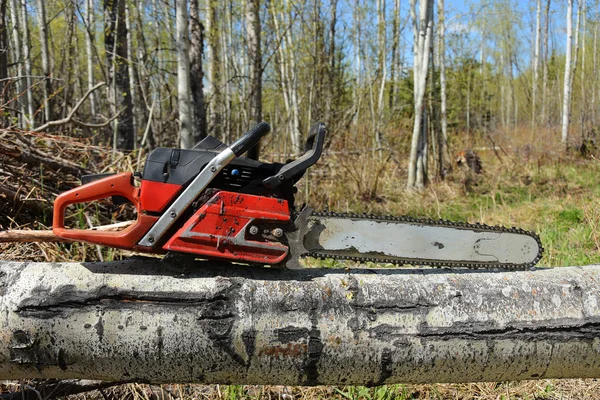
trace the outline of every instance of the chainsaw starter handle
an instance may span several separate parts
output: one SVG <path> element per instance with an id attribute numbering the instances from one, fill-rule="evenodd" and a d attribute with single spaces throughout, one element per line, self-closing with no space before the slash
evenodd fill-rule
<path id="1" fill-rule="evenodd" d="M 53 231 L 57 236 L 65 238 L 126 249 L 132 249 L 151 226 L 157 218 L 143 213 L 140 198 L 140 189 L 133 184 L 133 175 L 130 171 L 99 179 L 75 188 L 59 195 L 54 202 Z M 64 222 L 66 209 L 69 205 L 83 203 L 107 198 L 113 196 L 122 196 L 129 200 L 137 209 L 137 220 L 130 226 L 120 231 L 109 231 L 78 229 L 67 229 Z"/>
<path id="2" fill-rule="evenodd" d="M 271 127 L 268 123 L 263 121 L 258 124 L 249 131 L 243 136 L 231 145 L 229 146 L 236 156 L 237 157 L 241 156 L 244 153 L 258 143 L 261 138 L 269 133 L 271 129 Z"/>

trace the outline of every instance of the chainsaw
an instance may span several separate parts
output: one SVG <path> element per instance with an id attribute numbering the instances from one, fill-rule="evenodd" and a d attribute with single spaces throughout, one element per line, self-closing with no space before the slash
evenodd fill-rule
<path id="1" fill-rule="evenodd" d="M 147 253 L 179 255 L 184 254 L 189 257 L 285 267 L 291 269 L 302 268 L 302 257 L 417 266 L 520 269 L 534 266 L 541 257 L 543 250 L 538 235 L 520 229 L 398 216 L 363 215 L 314 210 L 308 206 L 295 207 L 296 183 L 321 156 L 327 128 L 322 122 L 311 127 L 303 156 L 288 163 L 264 163 L 241 156 L 271 130 L 269 124 L 262 122 L 229 146 L 209 135 L 192 149 L 156 148 L 148 155 L 142 174 L 125 173 L 89 175 L 82 178 L 84 184 L 58 196 L 54 203 L 53 232 L 61 238 Z M 65 227 L 65 212 L 68 205 L 109 198 L 116 202 L 126 200 L 134 204 L 138 216 L 133 224 L 120 231 L 69 229 Z"/>

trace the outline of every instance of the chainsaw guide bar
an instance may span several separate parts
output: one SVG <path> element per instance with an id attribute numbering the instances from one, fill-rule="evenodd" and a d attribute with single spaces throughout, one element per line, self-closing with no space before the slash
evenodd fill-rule
<path id="1" fill-rule="evenodd" d="M 307 251 L 300 256 L 322 259 L 346 260 L 361 263 L 372 263 L 385 264 L 480 269 L 501 269 L 524 270 L 532 268 L 541 259 L 544 249 L 537 234 L 518 228 L 508 228 L 477 223 L 473 224 L 443 220 L 437 220 L 404 216 L 383 216 L 310 210 L 310 214 L 306 218 L 308 225 L 313 227 L 304 235 L 304 245 Z M 423 237 L 423 233 L 435 235 L 436 231 L 456 235 L 453 239 L 462 245 L 463 252 L 457 252 L 456 248 L 452 249 L 453 258 L 437 258 L 424 256 L 444 251 L 448 246 L 437 237 Z M 415 232 L 422 231 L 420 237 L 412 238 L 413 243 L 417 244 L 418 248 L 406 249 L 411 240 L 400 233 L 397 237 L 386 237 L 384 233 L 377 233 L 378 225 L 384 226 L 407 227 Z M 343 221 L 348 223 L 340 225 L 346 229 L 326 236 L 322 241 L 326 229 L 314 227 L 328 226 L 324 221 Z M 370 250 L 365 251 L 356 247 L 365 236 L 371 236 L 383 242 L 379 247 L 380 251 L 374 251 L 377 244 L 369 241 Z M 403 244 L 405 250 L 412 251 L 419 257 L 399 253 L 403 249 L 389 248 L 390 244 Z M 502 235 L 509 235 L 510 243 L 504 240 L 503 245 L 510 244 L 510 247 L 493 246 L 493 242 L 499 240 Z M 481 244 L 486 242 L 492 244 L 486 248 L 488 254 L 482 254 Z M 353 232 L 347 228 L 357 224 L 357 232 Z M 328 244 L 333 244 L 335 248 L 326 248 Z M 364 231 L 367 226 L 372 231 Z M 494 251 L 503 257 L 495 256 Z M 472 240 L 465 240 L 467 235 Z M 469 249 L 469 242 L 474 245 Z M 334 235 L 337 239 L 331 240 Z"/>

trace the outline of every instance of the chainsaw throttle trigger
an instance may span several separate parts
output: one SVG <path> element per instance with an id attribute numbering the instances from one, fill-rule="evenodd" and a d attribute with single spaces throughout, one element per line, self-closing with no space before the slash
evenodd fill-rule
<path id="1" fill-rule="evenodd" d="M 326 131 L 326 125 L 320 122 L 312 126 L 307 139 L 306 146 L 307 151 L 298 159 L 283 166 L 278 173 L 263 180 L 263 186 L 270 189 L 274 188 L 288 180 L 304 173 L 303 172 L 318 161 L 322 153 Z"/>

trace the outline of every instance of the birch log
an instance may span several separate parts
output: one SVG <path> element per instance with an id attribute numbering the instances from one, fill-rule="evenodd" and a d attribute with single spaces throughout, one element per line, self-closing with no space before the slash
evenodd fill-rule
<path id="1" fill-rule="evenodd" d="M 517 272 L 488 272 L 411 269 L 368 269 L 358 270 L 311 269 L 292 271 L 201 262 L 184 267 L 148 257 L 109 263 L 36 263 L 0 262 L 0 379 L 37 378 L 78 378 L 121 381 L 307 385 L 328 384 L 357 384 L 374 385 L 397 382 L 448 382 L 493 381 L 551 378 L 600 377 L 600 266 L 573 267 Z"/>

